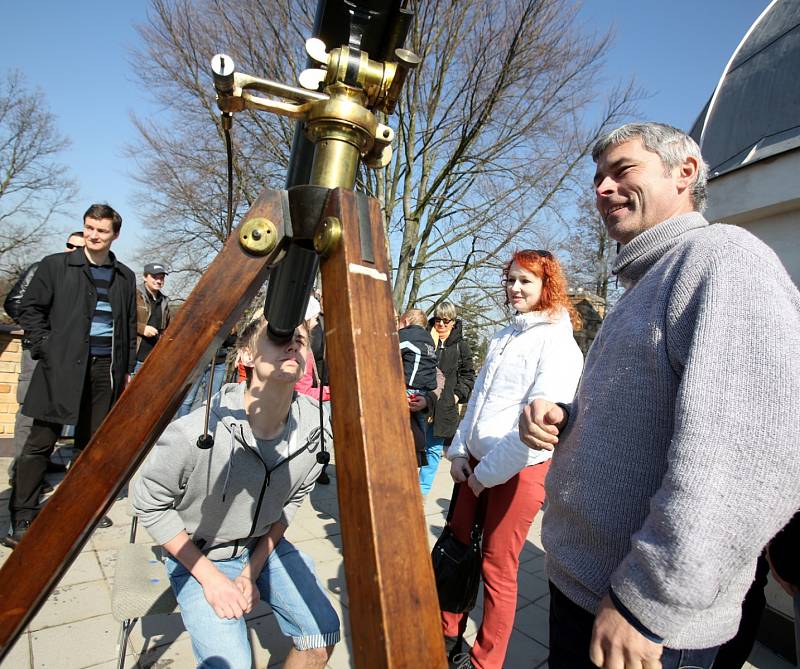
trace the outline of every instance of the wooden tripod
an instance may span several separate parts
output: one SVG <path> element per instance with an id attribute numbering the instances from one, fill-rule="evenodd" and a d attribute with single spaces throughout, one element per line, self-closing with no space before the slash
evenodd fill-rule
<path id="1" fill-rule="evenodd" d="M 322 263 L 326 321 L 341 522 L 355 665 L 363 669 L 443 669 L 446 663 L 411 436 L 390 289 L 385 242 L 378 201 L 369 200 L 369 207 L 358 207 L 355 193 L 339 188 L 329 192 L 322 216 L 336 217 L 343 225 L 342 240 Z M 189 387 L 265 280 L 274 256 L 256 257 L 244 252 L 235 233 L 231 236 L 144 365 L 0 571 L 0 660 L 6 653 L 80 551 L 94 527 L 173 416 Z M 282 191 L 268 190 L 262 194 L 240 224 L 257 217 L 268 218 L 281 233 L 286 228 Z"/>

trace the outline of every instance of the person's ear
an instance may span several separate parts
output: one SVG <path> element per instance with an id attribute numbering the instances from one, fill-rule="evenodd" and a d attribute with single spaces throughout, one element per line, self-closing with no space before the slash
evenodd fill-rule
<path id="1" fill-rule="evenodd" d="M 692 185 L 697 178 L 699 167 L 699 161 L 693 156 L 686 156 L 681 164 L 678 168 L 677 182 L 680 190 L 684 190 Z"/>

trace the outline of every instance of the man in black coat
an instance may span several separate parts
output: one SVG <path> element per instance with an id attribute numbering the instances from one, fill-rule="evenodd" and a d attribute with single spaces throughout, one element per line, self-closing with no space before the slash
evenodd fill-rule
<path id="1" fill-rule="evenodd" d="M 38 512 L 38 502 L 48 460 L 64 424 L 75 424 L 75 447 L 83 448 L 121 393 L 135 364 L 136 328 L 135 276 L 131 270 L 116 260 L 109 248 L 120 232 L 122 218 L 109 205 L 91 205 L 84 215 L 84 249 L 75 253 L 54 254 L 42 260 L 20 303 L 19 317 L 32 358 L 38 361 L 21 411 L 35 420 L 17 463 L 10 502 L 12 527 L 2 544 L 14 548 L 25 533 Z M 105 518 L 100 526 L 109 526 L 112 522 Z"/>
<path id="2" fill-rule="evenodd" d="M 34 276 L 39 265 L 38 261 L 29 266 L 20 276 L 6 297 L 3 305 L 6 312 L 15 322 L 19 322 L 19 308 L 23 297 Z M 21 364 L 16 393 L 17 403 L 21 406 L 24 402 L 33 372 L 38 362 L 31 357 L 28 346 L 24 340 L 23 344 Z M 33 423 L 33 419 L 27 416 L 18 410 L 15 418 L 14 431 L 14 440 L 15 454 L 8 471 L 10 480 L 16 467 L 16 458 L 20 455 Z M 65 252 L 70 253 L 84 245 L 83 238 L 83 230 L 70 234 L 66 242 Z M 46 471 L 63 473 L 66 469 L 63 465 L 48 461 Z"/>

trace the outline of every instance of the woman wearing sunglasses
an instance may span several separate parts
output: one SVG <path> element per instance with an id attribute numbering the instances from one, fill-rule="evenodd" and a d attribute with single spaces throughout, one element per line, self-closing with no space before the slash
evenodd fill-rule
<path id="1" fill-rule="evenodd" d="M 511 323 L 493 337 L 464 416 L 447 452 L 453 479 L 459 484 L 450 528 L 460 541 L 467 543 L 480 503 L 484 513 L 482 575 L 484 587 L 483 619 L 473 646 L 470 650 L 462 640 L 469 613 L 442 612 L 442 623 L 451 666 L 461 669 L 502 669 L 516 612 L 518 560 L 534 518 L 544 501 L 544 481 L 552 452 L 530 450 L 518 439 L 518 421 L 523 408 L 535 398 L 546 398 L 554 402 L 571 402 L 581 373 L 583 357 L 572 335 L 572 321 L 579 319 L 566 294 L 566 283 L 560 264 L 549 251 L 525 250 L 516 252 L 503 270 L 504 301 L 512 313 Z"/>
<path id="2" fill-rule="evenodd" d="M 444 376 L 444 385 L 441 393 L 436 402 L 432 421 L 428 425 L 426 433 L 426 453 L 428 463 L 420 468 L 419 474 L 421 491 L 424 498 L 429 493 L 440 461 L 443 447 L 449 446 L 456 431 L 460 419 L 458 405 L 466 405 L 474 384 L 475 376 L 471 348 L 463 337 L 462 322 L 457 316 L 456 306 L 449 302 L 442 302 L 436 306 L 434 317 L 428 321 L 436 348 L 437 366 Z"/>

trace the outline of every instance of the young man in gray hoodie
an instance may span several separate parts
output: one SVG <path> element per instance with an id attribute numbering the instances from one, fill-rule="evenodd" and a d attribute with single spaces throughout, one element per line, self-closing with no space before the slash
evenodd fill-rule
<path id="1" fill-rule="evenodd" d="M 251 667 L 251 651 L 243 616 L 262 598 L 269 602 L 284 634 L 291 637 L 294 645 L 283 666 L 288 669 L 324 667 L 340 637 L 339 620 L 315 574 L 312 562 L 282 536 L 319 474 L 320 431 L 318 405 L 311 398 L 293 393 L 294 384 L 302 377 L 309 352 L 307 329 L 300 325 L 291 341 L 278 346 L 268 338 L 264 319 L 246 328 L 240 337 L 240 359 L 252 372 L 248 383 L 226 385 L 212 400 L 208 431 L 213 437 L 213 447 L 201 448 L 196 444 L 204 429 L 205 407 L 170 424 L 144 463 L 133 490 L 132 507 L 155 541 L 166 549 L 165 563 L 199 666 L 226 668 Z"/>
<path id="2" fill-rule="evenodd" d="M 577 394 L 568 407 L 536 399 L 520 420 L 520 437 L 533 448 L 555 450 L 546 485 L 549 506 L 543 521 L 542 538 L 551 585 L 549 668 L 710 666 L 720 645 L 736 634 L 744 596 L 751 584 L 760 552 L 800 505 L 800 294 L 773 251 L 751 234 L 734 225 L 710 224 L 703 216 L 707 170 L 697 144 L 683 132 L 662 124 L 625 125 L 601 140 L 594 149 L 596 202 L 610 236 L 623 244 L 613 269 L 627 291 L 606 317 L 588 355 Z"/>

